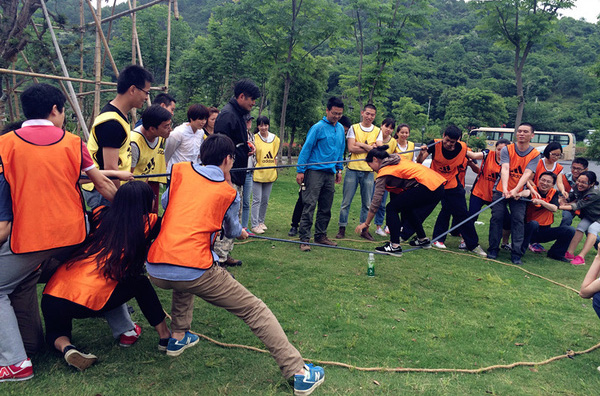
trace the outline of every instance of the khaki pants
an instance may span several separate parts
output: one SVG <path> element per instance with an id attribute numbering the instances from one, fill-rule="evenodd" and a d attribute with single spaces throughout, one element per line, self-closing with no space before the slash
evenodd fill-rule
<path id="1" fill-rule="evenodd" d="M 249 292 L 246 288 L 233 278 L 229 272 L 217 265 L 213 265 L 198 279 L 191 281 L 171 281 L 150 277 L 151 281 L 159 288 L 173 290 L 171 331 L 190 331 L 193 313 L 193 301 L 195 295 L 214 305 L 225 309 L 243 320 L 257 337 L 263 342 L 277 363 L 284 377 L 289 378 L 302 369 L 304 362 L 299 352 L 289 341 L 277 319 L 264 302 Z"/>

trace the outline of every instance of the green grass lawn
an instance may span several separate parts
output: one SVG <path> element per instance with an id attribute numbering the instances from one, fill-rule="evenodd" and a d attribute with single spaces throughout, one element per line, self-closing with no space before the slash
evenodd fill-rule
<path id="1" fill-rule="evenodd" d="M 600 323 L 589 300 L 583 300 L 571 291 L 525 273 L 521 270 L 469 255 L 459 255 L 432 249 L 406 253 L 402 258 L 376 256 L 376 277 L 367 278 L 367 254 L 315 247 L 308 253 L 300 252 L 297 244 L 250 239 L 247 243 L 236 245 L 232 256 L 243 260 L 243 266 L 231 270 L 238 280 L 267 303 L 278 318 L 291 341 L 305 358 L 341 362 L 360 367 L 395 367 L 472 369 L 521 361 L 542 361 L 570 350 L 584 350 L 599 342 Z M 156 350 L 158 338 L 133 301 L 134 319 L 144 327 L 140 341 L 131 348 L 118 348 L 105 322 L 100 319 L 74 321 L 73 343 L 81 349 L 99 355 L 100 361 L 82 374 L 68 367 L 59 355 L 49 352 L 33 357 L 35 377 L 27 382 L 0 384 L 0 394 L 7 395 L 242 395 L 246 394 L 267 395 L 292 394 L 292 388 L 280 375 L 276 364 L 269 355 L 246 350 L 222 348 L 204 340 L 177 358 L 166 357 Z M 542 366 L 495 370 L 484 374 L 370 372 L 325 365 L 326 381 L 314 394 L 321 395 L 489 395 L 594 395 L 600 388 L 600 353 L 596 351 L 571 359 L 564 359 Z M 265 348 L 243 322 L 226 312 L 196 299 L 193 330 L 223 342 Z M 285 170 L 273 187 L 266 223 L 270 229 L 263 236 L 286 238 L 298 189 L 292 170 Z M 529 253 L 524 256 L 524 268 L 577 289 L 590 265 L 576 267 Z M 344 246 L 371 250 L 386 239 L 376 236 L 377 244 L 359 240 L 351 231 L 358 222 L 359 194 L 352 206 L 347 240 L 339 242 Z M 330 238 L 336 234 L 341 195 L 341 184 L 337 189 L 329 231 Z M 489 213 L 484 212 L 477 227 L 482 245 L 486 249 Z M 170 311 L 170 293 L 157 289 L 166 311 Z M 446 241 L 450 249 L 457 252 L 458 238 L 451 237 Z M 435 220 L 433 215 L 424 226 L 430 235 Z M 509 254 L 503 251 L 498 259 L 509 263 Z"/>

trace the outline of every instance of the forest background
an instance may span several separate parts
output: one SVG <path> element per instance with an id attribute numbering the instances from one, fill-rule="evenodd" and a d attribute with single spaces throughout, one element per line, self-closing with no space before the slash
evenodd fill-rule
<path id="1" fill-rule="evenodd" d="M 310 126 L 322 117 L 327 97 L 341 96 L 346 104 L 345 113 L 358 123 L 360 109 L 370 101 L 378 107 L 377 123 L 389 116 L 412 127 L 414 141 L 436 137 L 447 124 L 453 123 L 462 128 L 514 126 L 519 102 L 515 77 L 515 47 L 501 39 L 489 20 L 491 3 L 507 8 L 510 3 L 538 3 L 534 1 L 497 0 L 484 2 L 453 0 L 372 1 L 358 0 L 264 0 L 216 1 L 178 0 L 181 18 L 172 20 L 169 91 L 179 101 L 174 124 L 186 121 L 185 111 L 192 102 L 221 108 L 231 96 L 233 84 L 240 78 L 252 78 L 259 86 L 263 94 L 252 114 L 268 115 L 273 132 L 285 133 L 284 142 L 302 142 Z M 564 17 L 534 24 L 542 34 L 533 42 L 522 70 L 523 120 L 534 124 L 538 130 L 574 132 L 579 142 L 590 137 L 593 149 L 587 156 L 596 157 L 600 150 L 600 134 L 587 135 L 593 130 L 600 129 L 600 25 Z M 95 34 L 93 28 L 79 32 L 79 0 L 49 0 L 48 8 L 59 31 L 58 37 L 71 77 L 93 78 Z M 157 87 L 165 80 L 167 24 L 167 4 L 158 4 L 137 13 L 137 28 L 144 66 L 154 74 Z M 19 56 L 12 63 L 2 60 L 2 66 L 56 75 L 56 55 L 38 9 L 40 42 L 30 26 L 24 31 L 29 43 L 23 49 L 29 65 Z M 125 17 L 113 22 L 110 33 L 108 24 L 102 24 L 118 68 L 131 64 L 131 18 Z M 5 75 L 2 88 L 28 85 L 30 78 Z M 93 113 L 92 95 L 82 98 L 84 113 L 89 116 Z M 103 80 L 116 81 L 108 60 L 103 69 Z M 12 105 L 7 113 L 9 121 L 19 118 L 18 106 Z M 558 6 L 568 7 L 573 1 L 553 0 Z M 103 10 L 102 17 L 111 15 L 112 1 Z M 118 4 L 113 12 L 126 11 L 127 4 Z M 111 99 L 115 92 L 105 92 L 103 102 Z M 93 20 L 86 8 L 86 24 Z M 83 52 L 83 70 L 80 63 L 81 48 Z M 533 27 L 524 25 L 522 31 Z"/>

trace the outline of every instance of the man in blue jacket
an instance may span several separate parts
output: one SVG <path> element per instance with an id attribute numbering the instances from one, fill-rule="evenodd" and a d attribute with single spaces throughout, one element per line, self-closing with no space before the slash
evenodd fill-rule
<path id="1" fill-rule="evenodd" d="M 337 244 L 327 238 L 327 229 L 331 216 L 331 208 L 335 191 L 334 184 L 342 182 L 341 172 L 343 168 L 342 162 L 335 164 L 323 164 L 303 166 L 298 166 L 296 181 L 301 187 L 302 192 L 303 210 L 299 227 L 299 236 L 301 241 L 309 243 L 313 219 L 313 215 L 318 202 L 318 207 L 315 224 L 315 242 L 324 245 L 336 246 Z M 333 97 L 328 100 L 326 114 L 321 121 L 312 126 L 308 133 L 298 159 L 298 164 L 308 164 L 335 161 L 342 161 L 345 145 L 345 135 L 343 126 L 338 122 L 343 114 L 344 104 L 339 98 Z M 300 244 L 300 251 L 310 251 L 310 245 Z"/>

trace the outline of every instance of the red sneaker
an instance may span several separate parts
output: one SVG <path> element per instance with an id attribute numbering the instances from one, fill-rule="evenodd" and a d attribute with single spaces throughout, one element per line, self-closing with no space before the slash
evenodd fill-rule
<path id="1" fill-rule="evenodd" d="M 8 366 L 0 366 L 0 382 L 11 381 L 22 381 L 30 379 L 34 376 L 33 371 L 31 360 L 28 358 L 19 364 L 12 365 Z"/>
<path id="2" fill-rule="evenodd" d="M 129 347 L 135 343 L 136 343 L 138 339 L 141 334 L 141 327 L 136 323 L 134 323 L 135 325 L 134 329 L 135 335 L 126 335 L 125 333 L 120 335 L 119 344 L 119 346 L 124 347 Z"/>

